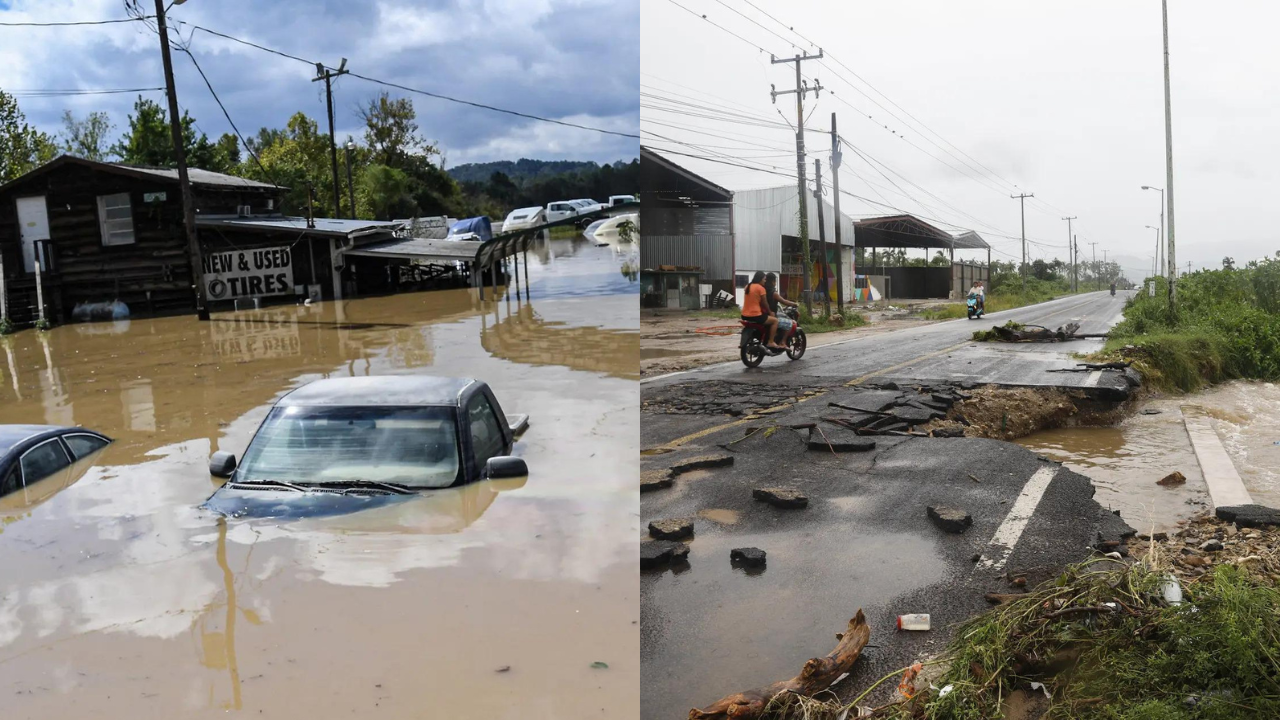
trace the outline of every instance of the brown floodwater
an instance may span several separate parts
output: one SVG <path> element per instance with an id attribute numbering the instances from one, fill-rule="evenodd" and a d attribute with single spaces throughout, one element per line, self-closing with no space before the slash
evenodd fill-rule
<path id="1" fill-rule="evenodd" d="M 1153 399 L 1141 408 L 1153 414 L 1137 414 L 1114 426 L 1065 428 L 1038 432 L 1017 442 L 1061 462 L 1094 480 L 1100 504 L 1120 511 L 1122 517 L 1141 532 L 1173 530 L 1178 521 L 1211 508 L 1204 479 L 1184 426 L 1183 412 L 1206 414 L 1256 503 L 1276 506 L 1280 501 L 1280 421 L 1280 386 L 1269 383 L 1239 381 L 1228 383 L 1191 395 Z M 1177 470 L 1187 477 L 1185 486 L 1163 487 L 1155 482 Z"/>
<path id="2" fill-rule="evenodd" d="M 116 443 L 65 472 L 0 500 L 0 694 L 6 719 L 69 717 L 346 717 L 623 718 L 639 716 L 638 578 L 636 573 L 639 338 L 634 254 L 629 248 L 551 239 L 530 254 L 531 301 L 509 294 L 484 302 L 466 289 L 215 315 L 210 323 L 182 317 L 67 326 L 0 339 L 0 422 L 83 425 L 116 437 Z M 207 472 L 208 455 L 218 449 L 241 453 L 275 398 L 309 380 L 330 377 L 420 373 L 472 376 L 489 382 L 507 413 L 529 413 L 532 425 L 516 445 L 532 470 L 526 480 L 478 483 L 351 515 L 298 521 L 223 520 L 199 507 L 218 485 Z"/>

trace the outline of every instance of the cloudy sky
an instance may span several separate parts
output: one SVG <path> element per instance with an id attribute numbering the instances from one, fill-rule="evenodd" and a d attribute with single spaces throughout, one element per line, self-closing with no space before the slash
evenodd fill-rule
<path id="1" fill-rule="evenodd" d="M 837 112 L 841 137 L 886 167 L 876 167 L 846 149 L 841 188 L 888 205 L 978 230 L 1007 260 L 1020 251 L 1019 229 L 1018 187 L 1037 196 L 1027 202 L 1026 222 L 1032 257 L 1066 257 L 1068 224 L 1060 218 L 1072 214 L 1083 254 L 1118 256 L 1131 277 L 1142 277 L 1151 265 L 1160 210 L 1160 195 L 1141 185 L 1165 186 L 1160 0 L 1081 0 L 1047 3 L 1012 0 L 904 0 L 844 3 L 797 0 L 643 0 L 641 45 L 642 135 L 649 146 L 794 173 L 794 133 L 783 121 L 795 122 L 795 104 L 790 95 L 770 104 L 770 83 L 782 90 L 794 86 L 793 65 L 771 65 L 769 53 L 790 56 L 815 44 L 827 53 L 822 61 L 804 63 L 805 74 L 828 90 L 806 100 L 807 128 L 829 129 L 831 112 Z M 1280 52 L 1274 42 L 1280 4 L 1255 0 L 1216 3 L 1170 0 L 1177 253 L 1180 267 L 1220 266 L 1224 255 L 1243 261 L 1280 251 L 1280 236 L 1264 210 L 1280 192 L 1280 137 L 1275 130 L 1280 114 Z M 733 190 L 787 184 L 785 177 L 683 157 L 669 156 Z M 855 215 L 897 214 L 894 210 L 844 198 L 842 210 Z M 807 143 L 827 165 L 831 137 L 809 132 Z"/>
<path id="2" fill-rule="evenodd" d="M 281 127 L 296 111 L 305 111 L 326 128 L 323 83 L 311 83 L 315 68 L 200 32 L 192 33 L 192 23 L 305 58 L 336 66 L 342 56 L 360 74 L 412 87 L 537 115 L 630 134 L 637 133 L 638 0 L 227 0 L 191 0 L 169 11 L 197 58 L 237 125 L 247 135 L 264 126 Z M 0 88 L 10 90 L 89 88 L 144 88 L 164 86 L 157 38 L 139 23 L 91 27 L 31 28 L 0 27 Z M 448 164 L 522 158 L 612 161 L 637 157 L 637 140 L 532 121 L 412 94 L 422 134 L 443 147 Z M 0 22 L 93 20 L 125 17 L 124 0 L 0 0 Z M 135 95 L 18 99 L 29 120 L 49 132 L 59 131 L 64 108 L 83 114 L 93 110 L 109 110 L 118 130 L 124 125 Z M 188 58 L 179 54 L 174 59 L 180 104 L 191 111 L 203 131 L 214 137 L 231 129 Z M 357 108 L 383 88 L 359 79 L 341 78 L 334 93 L 339 137 L 361 134 Z M 147 94 L 162 103 L 162 92 Z"/>

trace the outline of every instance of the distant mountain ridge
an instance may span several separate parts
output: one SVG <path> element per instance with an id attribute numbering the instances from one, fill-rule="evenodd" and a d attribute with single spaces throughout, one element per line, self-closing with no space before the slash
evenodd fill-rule
<path id="1" fill-rule="evenodd" d="M 502 173 L 518 184 L 541 178 L 545 178 L 568 173 L 598 170 L 602 165 L 589 161 L 548 161 L 523 158 L 516 161 L 498 161 L 483 163 L 467 163 L 450 168 L 445 171 L 459 183 L 472 182 L 486 183 L 496 171 Z M 628 162 L 620 160 L 612 164 L 616 169 L 625 166 Z"/>

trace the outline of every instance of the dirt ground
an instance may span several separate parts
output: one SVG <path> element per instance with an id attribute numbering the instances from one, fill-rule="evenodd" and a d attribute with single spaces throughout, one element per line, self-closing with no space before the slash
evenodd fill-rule
<path id="1" fill-rule="evenodd" d="M 654 376 L 738 359 L 738 323 L 734 319 L 713 316 L 709 313 L 653 310 L 641 310 L 641 376 Z M 873 310 L 861 307 L 853 308 L 870 322 L 866 325 L 845 330 L 809 335 L 808 341 L 811 348 L 866 335 L 870 335 L 932 323 L 915 312 L 925 306 L 917 304 L 893 309 Z M 727 334 L 718 335 L 705 332 L 708 328 L 719 328 Z"/>

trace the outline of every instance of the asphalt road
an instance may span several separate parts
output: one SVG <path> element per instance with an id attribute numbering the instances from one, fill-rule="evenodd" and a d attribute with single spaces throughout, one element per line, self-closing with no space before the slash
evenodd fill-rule
<path id="1" fill-rule="evenodd" d="M 1012 320 L 1054 328 L 1075 321 L 1085 333 L 1103 333 L 1118 321 L 1128 294 L 1103 291 L 990 315 L 982 323 L 959 320 L 856 339 L 811 350 L 800 362 L 770 357 L 755 371 L 730 363 L 643 381 L 642 447 L 671 449 L 642 457 L 642 471 L 659 471 L 708 453 L 733 456 L 732 466 L 679 474 L 670 487 L 641 494 L 642 528 L 654 520 L 694 517 L 688 561 L 641 572 L 643 720 L 673 720 L 724 695 L 792 677 L 808 658 L 827 654 L 852 614 L 863 608 L 872 628 L 872 645 L 836 692 L 847 700 L 885 673 L 942 651 L 958 624 L 987 608 L 983 593 L 1017 591 L 1010 579 L 1024 576 L 1031 587 L 1090 555 L 1098 542 L 1118 540 L 1129 528 L 1094 501 L 1091 481 L 1016 445 L 992 440 L 880 437 L 873 452 L 839 453 L 809 450 L 805 436 L 784 426 L 765 433 L 758 429 L 812 422 L 829 411 L 828 400 L 864 408 L 897 393 L 863 387 L 904 380 L 1094 387 L 1125 381 L 1118 373 L 1048 373 L 1048 369 L 1074 366 L 1070 353 L 1096 350 L 1098 342 L 1012 345 L 970 342 L 972 331 Z M 792 487 L 810 497 L 806 509 L 782 510 L 753 499 L 752 489 L 764 486 Z M 926 515 L 927 505 L 952 505 L 971 515 L 972 525 L 962 534 L 943 533 Z M 731 566 L 730 549 L 757 547 L 769 553 L 763 573 Z M 897 632 L 893 624 L 898 613 L 931 613 L 934 630 L 921 633 Z M 766 416 L 727 417 L 724 409 L 777 407 Z M 819 402 L 791 402 L 818 389 L 826 390 Z"/>
<path id="2" fill-rule="evenodd" d="M 1072 321 L 1081 324 L 1080 333 L 1105 333 L 1122 318 L 1124 304 L 1134 291 L 1120 291 L 1114 297 L 1106 291 L 1065 297 L 1036 305 L 990 314 L 976 321 L 961 319 L 858 338 L 810 349 L 801 360 L 792 362 L 784 356 L 767 358 L 759 368 L 749 370 L 737 361 L 642 380 L 645 387 L 704 380 L 791 384 L 830 384 L 857 379 L 975 382 L 1022 386 L 1083 387 L 1123 387 L 1124 381 L 1115 373 L 1050 373 L 1046 370 L 1073 367 L 1077 361 L 1070 354 L 1091 352 L 1101 347 L 1101 340 L 1082 340 L 1065 343 L 1008 344 L 971 342 L 972 332 L 1013 321 L 1055 329 Z"/>

